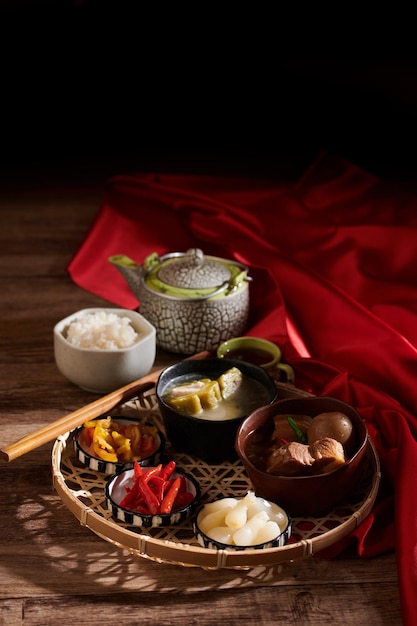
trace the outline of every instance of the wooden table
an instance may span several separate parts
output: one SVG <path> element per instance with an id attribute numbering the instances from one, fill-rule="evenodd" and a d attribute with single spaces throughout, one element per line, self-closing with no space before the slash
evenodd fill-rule
<path id="1" fill-rule="evenodd" d="M 1 489 L 0 512 L 0 623 L 6 626 L 58 624 L 69 621 L 81 624 L 227 624 L 231 626 L 246 618 L 250 623 L 323 624 L 386 624 L 392 626 L 401 623 L 395 555 L 390 553 L 367 561 L 348 556 L 330 561 L 311 558 L 278 566 L 247 571 L 225 570 L 211 571 L 157 563 L 132 556 L 100 538 L 81 525 L 66 507 L 52 487 L 51 470 L 52 442 L 9 463 L 0 460 Z M 64 189 L 61 182 L 28 187 L 11 185 L 0 194 L 0 275 L 1 301 L 0 336 L 0 399 L 1 447 L 90 402 L 97 397 L 76 387 L 64 379 L 54 363 L 52 330 L 55 323 L 72 312 L 88 306 L 107 306 L 107 302 L 78 288 L 67 275 L 66 268 L 98 210 L 101 198 L 101 178 L 91 188 L 72 180 Z M 171 363 L 172 355 L 158 353 L 155 367 Z"/>

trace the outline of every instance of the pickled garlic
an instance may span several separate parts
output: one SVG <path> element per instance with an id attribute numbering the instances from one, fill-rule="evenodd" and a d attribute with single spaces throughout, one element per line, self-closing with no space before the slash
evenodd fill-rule
<path id="1" fill-rule="evenodd" d="M 257 540 L 257 536 L 262 527 L 269 521 L 268 515 L 265 511 L 261 511 L 250 519 L 240 528 L 233 533 L 233 544 L 245 546 L 253 545 L 258 542 Z"/>
<path id="2" fill-rule="evenodd" d="M 282 509 L 277 505 L 267 502 L 250 491 L 242 499 L 226 498 L 206 504 L 198 515 L 197 523 L 200 530 L 212 540 L 228 545 L 245 546 L 252 546 L 271 541 L 277 537 L 285 530 L 288 523 L 288 518 Z"/>

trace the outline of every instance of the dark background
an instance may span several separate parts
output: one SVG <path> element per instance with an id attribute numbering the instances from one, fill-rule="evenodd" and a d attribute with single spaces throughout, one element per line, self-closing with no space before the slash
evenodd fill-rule
<path id="1" fill-rule="evenodd" d="M 170 16 L 150 19 L 148 15 L 133 18 L 122 1 L 116 3 L 79 1 L 3 1 L 0 7 L 2 57 L 0 171 L 3 182 L 31 183 L 62 174 L 87 178 L 97 171 L 101 176 L 145 170 L 214 173 L 265 176 L 299 175 L 323 149 L 343 156 L 375 174 L 389 178 L 414 179 L 417 166 L 417 58 L 296 58 L 284 56 L 270 38 L 254 43 L 255 32 L 234 28 L 235 39 L 229 39 L 230 30 L 217 24 L 202 34 L 200 19 L 181 31 L 170 23 Z M 135 18 L 134 36 L 129 30 Z"/>

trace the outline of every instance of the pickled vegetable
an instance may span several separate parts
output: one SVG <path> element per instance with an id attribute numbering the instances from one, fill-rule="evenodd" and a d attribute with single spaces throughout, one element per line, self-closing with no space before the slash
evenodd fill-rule
<path id="1" fill-rule="evenodd" d="M 120 503 L 120 506 L 129 510 L 140 513 L 150 515 L 168 514 L 191 503 L 194 498 L 193 493 L 189 491 L 185 477 L 183 475 L 173 476 L 176 466 L 175 461 L 170 461 L 167 465 L 163 466 L 161 464 L 153 468 L 144 469 L 136 462 L 134 466 L 134 471 L 131 485 L 126 487 L 126 494 Z"/>
<path id="2" fill-rule="evenodd" d="M 100 459 L 113 463 L 121 462 L 125 463 L 139 461 L 152 455 L 156 450 L 158 444 L 157 437 L 157 428 L 143 421 L 126 425 L 121 424 L 109 417 L 85 422 L 78 441 L 86 452 Z"/>
<path id="3" fill-rule="evenodd" d="M 250 491 L 242 499 L 226 498 L 205 505 L 198 515 L 197 524 L 201 532 L 211 539 L 227 545 L 245 546 L 252 546 L 271 541 L 280 535 L 285 529 L 288 523 L 288 519 L 282 508 L 267 502 Z"/>

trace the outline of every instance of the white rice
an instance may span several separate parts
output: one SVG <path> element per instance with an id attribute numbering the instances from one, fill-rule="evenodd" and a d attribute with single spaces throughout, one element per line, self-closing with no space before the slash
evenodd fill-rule
<path id="1" fill-rule="evenodd" d="M 114 313 L 98 312 L 86 314 L 86 315 L 77 319 L 70 324 L 67 331 L 66 339 L 72 344 L 78 347 L 83 348 L 102 350 L 116 350 L 130 347 L 138 340 L 139 335 L 134 329 L 131 324 L 131 320 L 126 316 L 121 316 Z"/>

